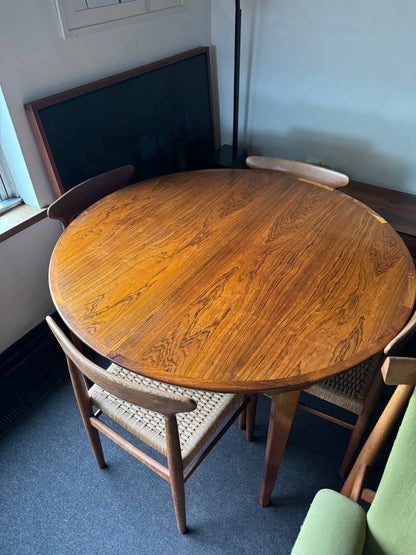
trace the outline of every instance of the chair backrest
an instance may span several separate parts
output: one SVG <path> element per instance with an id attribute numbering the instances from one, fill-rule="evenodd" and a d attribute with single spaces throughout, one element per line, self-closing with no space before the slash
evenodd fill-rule
<path id="1" fill-rule="evenodd" d="M 416 504 L 416 390 L 414 390 L 410 399 L 375 496 L 367 514 L 367 536 L 364 553 L 370 555 L 382 553 L 414 553 L 416 544 L 416 528 L 415 524 Z M 384 371 L 392 376 L 396 376 L 396 380 L 392 378 L 388 381 L 397 383 L 397 378 L 401 383 L 416 384 L 416 358 L 388 357 L 384 364 Z M 405 367 L 405 374 L 401 372 Z"/>
<path id="2" fill-rule="evenodd" d="M 128 182 L 135 170 L 132 165 L 126 165 L 95 176 L 79 184 L 66 192 L 49 206 L 47 213 L 49 218 L 61 220 L 64 230 L 74 218 L 91 205 L 112 192 L 124 187 Z"/>
<path id="3" fill-rule="evenodd" d="M 250 156 L 246 158 L 246 165 L 253 169 L 257 169 L 279 171 L 293 173 L 321 184 L 329 186 L 333 188 L 337 188 L 345 186 L 349 183 L 349 177 L 342 173 L 337 172 L 327 168 L 306 163 L 282 159 L 256 156 Z"/>
<path id="4" fill-rule="evenodd" d="M 94 363 L 77 350 L 73 344 L 50 316 L 46 316 L 46 320 L 50 328 L 67 357 L 68 363 L 72 363 L 75 367 L 74 371 L 79 371 L 90 380 L 106 391 L 125 401 L 162 414 L 168 416 L 182 412 L 188 412 L 196 409 L 196 403 L 191 399 L 181 395 L 172 393 L 141 385 L 131 381 L 123 379 L 111 374 Z"/>
<path id="5" fill-rule="evenodd" d="M 399 354 L 401 349 L 409 342 L 412 337 L 416 332 L 416 308 L 411 317 L 405 326 L 393 340 L 385 347 L 384 352 L 385 356 L 391 356 Z"/>

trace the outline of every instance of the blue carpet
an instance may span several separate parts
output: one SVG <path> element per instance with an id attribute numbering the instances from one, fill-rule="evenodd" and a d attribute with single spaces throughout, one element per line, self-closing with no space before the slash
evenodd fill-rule
<path id="1" fill-rule="evenodd" d="M 289 554 L 315 491 L 325 486 L 339 490 L 343 486 L 338 471 L 349 436 L 349 431 L 298 409 L 269 507 L 261 508 L 258 503 L 264 457 L 270 400 L 260 395 L 254 442 L 246 442 L 243 433 L 235 424 L 186 484 L 187 519 L 189 532 L 183 536 L 177 532 L 169 484 L 109 440 L 103 438 L 103 446 L 108 468 L 101 470 L 97 467 L 84 431 L 69 380 L 60 385 L 6 435 L 0 439 L 0 535 L 0 553 L 5 554 L 178 554 Z"/>

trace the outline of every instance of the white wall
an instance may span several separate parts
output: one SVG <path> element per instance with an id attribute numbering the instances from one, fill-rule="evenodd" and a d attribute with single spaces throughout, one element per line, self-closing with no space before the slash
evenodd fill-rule
<path id="1" fill-rule="evenodd" d="M 304 160 L 311 158 L 348 173 L 352 179 L 400 190 L 416 193 L 416 37 L 414 27 L 416 4 L 408 0 L 393 3 L 389 0 L 314 0 L 241 0 L 243 24 L 242 36 L 241 71 L 240 142 L 248 147 L 250 153 Z M 212 43 L 216 45 L 219 75 L 219 88 L 223 142 L 231 142 L 233 78 L 233 33 L 234 1 L 212 0 Z"/>
<path id="2" fill-rule="evenodd" d="M 131 23 L 109 30 L 95 32 L 76 38 L 65 40 L 60 35 L 54 0 L 41 0 L 21 2 L 14 0 L 0 0 L 0 83 L 34 188 L 21 190 L 27 203 L 43 207 L 53 201 L 53 195 L 23 108 L 25 102 L 116 73 L 202 45 L 210 44 L 210 2 L 206 0 L 185 0 L 183 9 L 143 17 L 138 23 Z M 44 220 L 0 244 L 0 284 L 0 352 L 40 322 L 53 308 L 50 300 L 47 282 L 47 268 L 51 252 L 59 233 L 59 225 L 55 222 Z"/>
<path id="3" fill-rule="evenodd" d="M 0 352 L 12 344 L 30 330 L 53 311 L 48 289 L 47 278 L 47 273 L 50 256 L 59 234 L 61 226 L 58 222 L 45 219 L 0 243 L 0 281 L 1 285 L 0 304 Z"/>

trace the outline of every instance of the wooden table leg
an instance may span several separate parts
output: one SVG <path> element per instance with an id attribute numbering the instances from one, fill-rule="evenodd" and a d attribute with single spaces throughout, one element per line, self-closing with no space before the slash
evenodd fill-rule
<path id="1" fill-rule="evenodd" d="M 265 508 L 269 503 L 289 434 L 298 402 L 300 391 L 291 391 L 283 393 L 270 395 L 272 401 L 271 406 L 264 469 L 260 497 L 260 505 Z"/>

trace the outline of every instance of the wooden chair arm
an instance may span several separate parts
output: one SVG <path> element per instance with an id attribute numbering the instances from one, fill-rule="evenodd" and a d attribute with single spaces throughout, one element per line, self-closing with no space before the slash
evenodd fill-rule
<path id="1" fill-rule="evenodd" d="M 374 490 L 366 489 L 368 488 L 363 488 L 361 495 L 361 499 L 365 501 L 370 504 L 371 504 L 375 496 L 376 492 Z"/>
<path id="2" fill-rule="evenodd" d="M 357 469 L 355 476 L 354 482 L 352 485 L 351 493 L 349 497 L 352 501 L 357 502 L 361 499 L 363 488 L 363 483 L 367 473 L 369 467 L 365 463 L 361 463 Z"/>
<path id="3" fill-rule="evenodd" d="M 369 466 L 361 462 L 356 474 L 354 483 L 352 487 L 352 491 L 350 497 L 351 500 L 358 503 L 361 499 L 371 504 L 375 496 L 375 491 L 363 487 L 364 481 L 366 477 Z"/>
<path id="4" fill-rule="evenodd" d="M 383 364 L 381 370 L 385 383 L 389 385 L 405 384 L 412 385 L 416 385 L 416 358 L 394 357 L 387 357 Z"/>
<path id="5" fill-rule="evenodd" d="M 398 385 L 362 449 L 340 493 L 347 497 L 351 498 L 355 482 L 358 475 L 362 470 L 362 464 L 366 467 L 372 466 L 389 435 L 402 410 L 412 393 L 414 385 Z"/>

